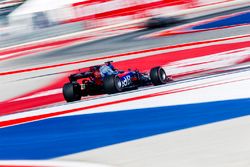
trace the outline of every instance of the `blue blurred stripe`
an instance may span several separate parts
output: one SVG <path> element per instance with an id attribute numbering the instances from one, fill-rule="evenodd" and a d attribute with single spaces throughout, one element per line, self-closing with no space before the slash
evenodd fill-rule
<path id="1" fill-rule="evenodd" d="M 231 26 L 239 24 L 250 24 L 250 12 L 248 12 L 246 13 L 241 14 L 231 17 L 227 18 L 212 22 L 205 24 L 200 25 L 192 27 L 192 29 L 196 30 L 197 29 L 204 29 L 215 28 L 219 28 L 225 26 Z"/>
<path id="2" fill-rule="evenodd" d="M 131 110 L 107 113 L 101 113 L 73 116 L 54 118 L 0 129 L 0 159 L 43 159 L 52 158 L 78 152 L 85 151 L 101 147 L 142 138 L 155 135 L 211 123 L 239 117 L 250 115 L 250 98 L 246 99 L 242 99 L 194 104 L 163 107 Z"/>

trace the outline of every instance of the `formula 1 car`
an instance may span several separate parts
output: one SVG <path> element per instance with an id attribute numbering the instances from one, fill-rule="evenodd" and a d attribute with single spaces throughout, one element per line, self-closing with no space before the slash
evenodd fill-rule
<path id="1" fill-rule="evenodd" d="M 99 70 L 101 66 L 92 66 L 89 71 L 76 73 L 69 76 L 69 82 L 63 85 L 63 95 L 66 101 L 69 102 L 80 100 L 82 96 L 94 95 L 103 94 L 111 94 L 120 92 L 128 90 L 136 89 L 141 86 L 166 84 L 167 82 L 172 81 L 171 77 L 167 76 L 163 68 L 159 67 L 155 67 L 151 69 L 149 73 L 142 73 L 137 70 L 133 71 L 129 69 L 127 72 L 121 71 L 116 70 L 116 74 L 109 75 L 102 77 Z"/>
<path id="2" fill-rule="evenodd" d="M 148 29 L 162 28 L 165 27 L 169 26 L 174 25 L 181 22 L 182 20 L 183 22 L 183 19 L 175 17 L 162 17 L 158 16 L 160 17 L 153 17 L 148 20 L 145 24 L 144 27 Z"/>

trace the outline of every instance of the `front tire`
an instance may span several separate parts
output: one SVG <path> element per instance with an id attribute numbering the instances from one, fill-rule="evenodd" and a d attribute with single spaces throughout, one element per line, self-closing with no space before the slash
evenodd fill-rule
<path id="1" fill-rule="evenodd" d="M 81 87 L 79 83 L 66 83 L 65 85 L 64 83 L 63 90 L 63 94 L 64 98 L 67 102 L 71 102 L 80 100 L 81 98 Z"/>
<path id="2" fill-rule="evenodd" d="M 168 80 L 168 76 L 166 74 L 164 69 L 160 67 L 155 67 L 154 69 L 153 67 L 150 71 L 150 75 L 151 81 L 153 84 L 153 85 L 157 85 L 166 84 Z"/>
<path id="3" fill-rule="evenodd" d="M 112 75 L 110 76 L 106 76 L 104 79 L 104 89 L 107 94 L 111 94 L 119 92 L 123 91 L 122 90 L 122 84 L 119 77 L 116 75 Z"/>

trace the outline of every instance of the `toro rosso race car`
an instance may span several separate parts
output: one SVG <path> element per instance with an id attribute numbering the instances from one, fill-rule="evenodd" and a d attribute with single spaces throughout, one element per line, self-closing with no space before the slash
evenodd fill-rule
<path id="1" fill-rule="evenodd" d="M 170 81 L 172 81 L 171 77 L 167 76 L 163 68 L 159 67 L 155 67 L 151 69 L 149 73 L 142 73 L 137 70 L 130 70 L 129 68 L 127 72 L 116 70 L 112 64 L 112 60 L 102 65 L 93 66 L 89 68 L 89 71 L 76 73 L 69 76 L 69 82 L 63 85 L 63 95 L 66 101 L 69 102 L 80 100 L 82 96 L 95 95 L 107 93 L 107 94 L 111 94 L 128 90 L 136 89 L 141 86 L 154 85 L 159 85 L 164 84 Z"/>

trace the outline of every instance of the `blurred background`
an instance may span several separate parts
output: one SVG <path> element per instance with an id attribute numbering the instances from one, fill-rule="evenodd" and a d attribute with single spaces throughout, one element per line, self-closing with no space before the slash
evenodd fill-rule
<path id="1" fill-rule="evenodd" d="M 53 1 L 53 3 L 49 0 L 0 0 L 0 48 L 31 41 L 77 32 L 84 30 L 92 29 L 107 26 L 123 23 L 129 24 L 129 22 L 161 15 L 168 16 L 175 16 L 183 18 L 187 17 L 186 14 L 188 11 L 188 17 L 193 17 L 199 13 L 199 17 L 202 14 L 207 14 L 215 12 L 214 10 L 221 11 L 231 8 L 237 8 L 246 5 L 247 1 L 239 0 L 214 0 L 210 1 L 200 0 L 139 0 L 67 0 Z M 224 5 L 222 9 L 220 5 L 224 3 L 230 3 L 229 7 Z M 194 15 L 190 15 L 190 9 L 197 9 L 193 11 Z M 207 10 L 201 8 L 211 6 L 211 9 Z"/>

